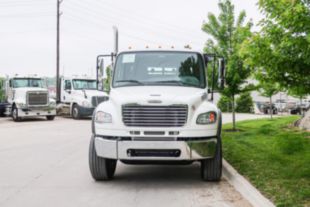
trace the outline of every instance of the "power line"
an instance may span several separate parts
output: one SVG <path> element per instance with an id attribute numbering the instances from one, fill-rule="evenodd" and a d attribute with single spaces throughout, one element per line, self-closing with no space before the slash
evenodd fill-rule
<path id="1" fill-rule="evenodd" d="M 66 2 L 70 2 L 70 8 L 69 5 L 67 9 L 71 9 L 69 10 L 74 11 L 74 8 L 79 10 L 81 14 L 82 13 L 87 14 L 88 18 L 90 16 L 94 17 L 98 22 L 98 18 L 102 18 L 96 10 L 88 6 L 80 4 L 79 2 L 73 2 L 68 1 Z M 146 24 L 142 24 L 145 31 L 146 30 L 148 31 L 152 34 L 158 34 L 159 36 L 163 36 L 174 41 L 178 40 L 178 41 L 183 43 L 184 44 L 190 43 L 194 43 L 198 45 L 202 45 L 202 43 L 195 42 L 191 40 L 187 39 L 186 42 L 184 38 L 183 37 L 182 41 L 180 36 L 173 36 L 165 34 L 156 30 L 150 29 Z M 132 25 L 133 22 L 126 19 L 126 20 L 118 18 L 111 18 L 106 15 L 103 17 L 104 19 L 104 21 L 108 21 L 112 23 L 112 24 L 116 24 L 116 20 L 124 22 L 126 22 L 130 25 Z M 160 31 L 165 31 L 165 29 L 164 29 Z M 178 34 L 180 34 L 177 32 L 173 32 Z"/>
<path id="2" fill-rule="evenodd" d="M 111 29 L 112 28 L 108 27 L 96 22 L 88 20 L 87 18 L 87 20 L 75 15 L 70 12 L 67 11 L 66 14 L 66 18 L 70 17 L 69 18 L 70 21 L 75 21 L 73 22 L 78 23 L 84 26 L 94 26 L 92 27 L 97 28 L 99 27 L 103 29 L 103 30 L 110 31 Z M 160 43 L 151 40 L 147 40 L 141 37 L 130 34 L 125 32 L 121 32 L 122 37 L 123 36 L 130 37 L 128 38 L 139 40 L 148 43 L 158 44 Z M 79 20 L 80 18 L 80 21 L 77 21 L 76 16 Z M 87 24 L 85 24 L 81 23 L 83 22 Z"/>
<path id="3" fill-rule="evenodd" d="M 118 15 L 124 16 L 123 14 L 131 13 L 131 18 L 133 17 L 138 21 L 144 22 L 149 24 L 150 23 L 159 25 L 162 27 L 164 27 L 169 30 L 172 31 L 180 33 L 180 32 L 185 33 L 186 33 L 191 36 L 196 35 L 190 32 L 186 29 L 182 27 L 180 27 L 174 24 L 169 24 L 168 22 L 164 21 L 161 19 L 148 16 L 144 15 L 146 14 L 139 13 L 139 10 L 136 10 L 133 12 L 127 9 L 121 8 L 120 7 L 116 8 L 115 9 L 115 5 L 109 4 L 110 3 L 105 1 L 104 4 L 104 6 L 98 2 L 98 5 L 106 11 L 108 8 L 110 11 L 113 10 L 113 13 L 118 13 Z M 97 4 L 97 1 L 95 1 L 96 2 Z"/>

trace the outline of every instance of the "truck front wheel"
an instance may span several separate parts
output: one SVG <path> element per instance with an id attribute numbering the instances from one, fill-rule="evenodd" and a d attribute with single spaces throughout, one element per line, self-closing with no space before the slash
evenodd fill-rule
<path id="1" fill-rule="evenodd" d="M 55 119 L 55 116 L 46 116 L 47 120 L 51 121 Z"/>
<path id="2" fill-rule="evenodd" d="M 77 104 L 74 104 L 72 108 L 72 115 L 73 119 L 80 119 L 80 112 Z"/>
<path id="3" fill-rule="evenodd" d="M 18 122 L 22 119 L 18 116 L 18 110 L 15 105 L 14 107 L 13 105 L 12 110 L 12 117 L 13 121 Z"/>
<path id="4" fill-rule="evenodd" d="M 222 151 L 221 138 L 218 138 L 217 146 L 216 149 L 215 156 L 211 159 L 202 160 L 201 163 L 201 176 L 202 180 L 207 181 L 220 181 L 222 174 Z"/>
<path id="5" fill-rule="evenodd" d="M 98 157 L 95 148 L 95 140 L 93 135 L 91 138 L 89 149 L 89 166 L 92 177 L 97 181 L 106 180 L 111 180 L 114 176 L 115 171 L 117 162 L 117 160 Z"/>

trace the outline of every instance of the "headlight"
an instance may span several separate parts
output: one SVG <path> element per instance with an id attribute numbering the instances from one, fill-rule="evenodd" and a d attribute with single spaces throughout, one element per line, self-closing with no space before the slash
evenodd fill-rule
<path id="1" fill-rule="evenodd" d="M 206 113 L 200 114 L 197 119 L 196 123 L 199 124 L 211 124 L 216 122 L 216 113 L 214 112 L 208 112 Z"/>
<path id="2" fill-rule="evenodd" d="M 83 101 L 82 104 L 83 107 L 92 107 L 91 103 L 88 101 Z"/>
<path id="3" fill-rule="evenodd" d="M 100 111 L 99 111 L 97 112 L 96 113 L 95 118 L 95 122 L 98 123 L 112 123 L 112 118 L 111 114 Z"/>

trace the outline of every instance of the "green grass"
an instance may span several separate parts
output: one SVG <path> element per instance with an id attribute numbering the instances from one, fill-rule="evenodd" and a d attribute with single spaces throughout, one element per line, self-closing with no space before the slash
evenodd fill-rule
<path id="1" fill-rule="evenodd" d="M 276 118 L 272 120 L 266 119 L 238 122 L 238 132 L 230 132 L 224 130 L 232 128 L 230 124 L 223 126 L 223 149 L 224 157 L 238 172 L 244 176 L 266 196 L 270 199 L 278 206 L 310 206 L 310 133 L 296 129 L 290 126 L 299 117 L 295 116 Z"/>

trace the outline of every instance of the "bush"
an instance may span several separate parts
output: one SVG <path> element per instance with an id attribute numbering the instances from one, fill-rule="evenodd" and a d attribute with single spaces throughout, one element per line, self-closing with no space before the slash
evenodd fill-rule
<path id="1" fill-rule="evenodd" d="M 5 96 L 4 92 L 3 83 L 4 83 L 4 79 L 0 78 L 0 101 L 1 103 L 4 99 L 4 94 Z"/>
<path id="2" fill-rule="evenodd" d="M 221 96 L 217 104 L 217 105 L 222 112 L 232 112 L 232 102 L 230 98 L 226 96 L 221 95 Z"/>
<path id="3" fill-rule="evenodd" d="M 253 111 L 253 100 L 251 96 L 250 92 L 245 92 L 241 94 L 239 98 L 237 98 L 236 103 L 236 112 L 243 113 L 252 113 Z"/>

